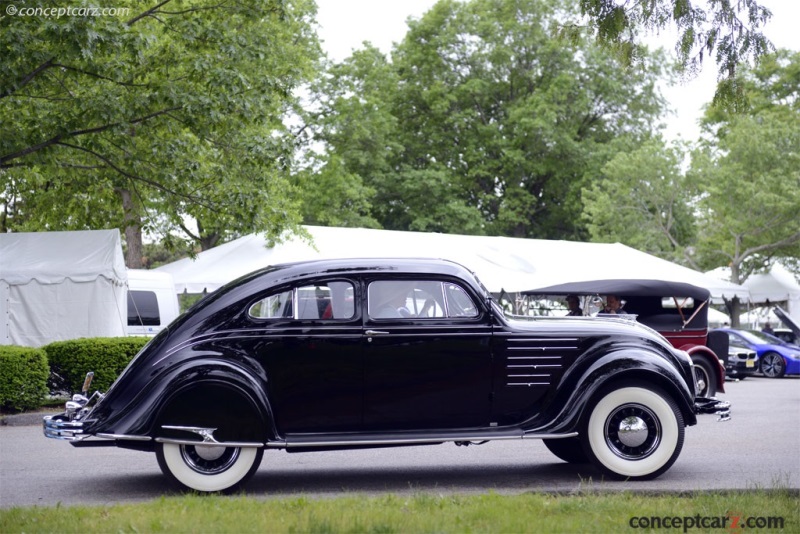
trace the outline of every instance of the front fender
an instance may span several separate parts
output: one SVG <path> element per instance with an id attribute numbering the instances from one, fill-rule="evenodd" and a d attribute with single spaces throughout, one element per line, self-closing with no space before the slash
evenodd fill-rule
<path id="1" fill-rule="evenodd" d="M 612 382 L 631 381 L 648 382 L 659 387 L 672 397 L 681 411 L 687 426 L 695 425 L 697 421 L 693 408 L 694 396 L 683 376 L 667 361 L 660 355 L 640 349 L 627 349 L 623 348 L 583 362 L 578 361 L 564 377 L 559 385 L 558 392 L 544 409 L 541 420 L 548 422 L 543 425 L 525 429 L 526 432 L 539 433 L 564 433 L 577 431 L 582 416 L 592 398 L 604 387 Z"/>

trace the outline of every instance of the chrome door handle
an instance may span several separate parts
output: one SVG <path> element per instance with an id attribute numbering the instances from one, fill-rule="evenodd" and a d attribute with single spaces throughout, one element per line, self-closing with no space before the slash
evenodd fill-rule
<path id="1" fill-rule="evenodd" d="M 389 334 L 389 332 L 388 331 L 370 330 L 366 330 L 365 333 L 368 336 L 383 334 Z"/>

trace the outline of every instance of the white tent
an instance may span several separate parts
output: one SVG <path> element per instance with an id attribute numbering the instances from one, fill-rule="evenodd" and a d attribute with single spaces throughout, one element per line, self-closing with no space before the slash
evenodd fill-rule
<path id="1" fill-rule="evenodd" d="M 784 266 L 775 263 L 769 273 L 751 275 L 743 284 L 750 292 L 753 304 L 775 304 L 786 302 L 786 309 L 791 317 L 800 323 L 800 286 L 794 277 Z M 768 320 L 774 325 L 780 323 L 776 316 L 768 319 L 764 318 L 762 322 Z"/>
<path id="2" fill-rule="evenodd" d="M 54 341 L 84 337 L 125 335 L 127 319 L 126 283 L 127 279 L 118 230 L 18 233 L 0 234 L 0 343 L 38 347 Z"/>
<path id="3" fill-rule="evenodd" d="M 306 226 L 311 242 L 299 237 L 292 237 L 269 249 L 264 238 L 253 234 L 200 253 L 195 260 L 187 258 L 158 268 L 173 273 L 177 291 L 195 293 L 215 290 L 230 281 L 251 271 L 273 264 L 323 258 L 388 257 L 434 257 L 454 260 L 473 270 L 490 291 L 513 293 L 570 281 L 617 278 L 649 278 L 684 282 L 709 289 L 715 297 L 738 295 L 745 300 L 749 296 L 745 289 L 619 244 L 604 244 L 498 237 L 391 231 L 355 228 L 341 228 Z"/>

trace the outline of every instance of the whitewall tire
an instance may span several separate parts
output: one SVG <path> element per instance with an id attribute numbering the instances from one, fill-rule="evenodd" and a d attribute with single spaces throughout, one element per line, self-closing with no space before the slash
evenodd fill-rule
<path id="1" fill-rule="evenodd" d="M 602 394 L 586 419 L 582 439 L 584 450 L 591 461 L 605 473 L 615 478 L 646 479 L 655 478 L 667 470 L 679 456 L 684 440 L 684 423 L 682 415 L 674 402 L 660 389 L 635 385 L 608 390 Z"/>
<path id="2" fill-rule="evenodd" d="M 216 492 L 233 490 L 248 479 L 257 470 L 263 455 L 263 449 L 256 447 L 232 447 L 180 445 L 169 443 L 158 443 L 156 449 L 157 459 L 163 473 L 186 488 L 201 492 Z"/>

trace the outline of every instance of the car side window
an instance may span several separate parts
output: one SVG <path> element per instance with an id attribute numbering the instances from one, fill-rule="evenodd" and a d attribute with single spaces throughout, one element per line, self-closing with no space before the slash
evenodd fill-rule
<path id="1" fill-rule="evenodd" d="M 466 292 L 458 285 L 450 283 L 444 283 L 445 293 L 447 300 L 447 309 L 449 317 L 476 317 L 478 314 L 478 308 Z"/>
<path id="2" fill-rule="evenodd" d="M 353 317 L 355 312 L 354 301 L 354 291 L 351 282 L 335 281 L 321 284 L 300 287 L 296 289 L 297 299 L 298 319 L 318 319 L 322 320 L 335 319 L 349 319 Z"/>
<path id="3" fill-rule="evenodd" d="M 255 303 L 249 308 L 248 313 L 251 317 L 259 319 L 288 318 L 293 318 L 293 291 L 287 290 L 267 296 L 267 297 Z"/>
<path id="4" fill-rule="evenodd" d="M 454 318 L 477 317 L 478 310 L 471 298 L 461 287 L 453 283 L 429 280 L 395 280 L 391 281 L 375 281 L 368 286 L 368 315 L 374 319 L 407 318 Z"/>

